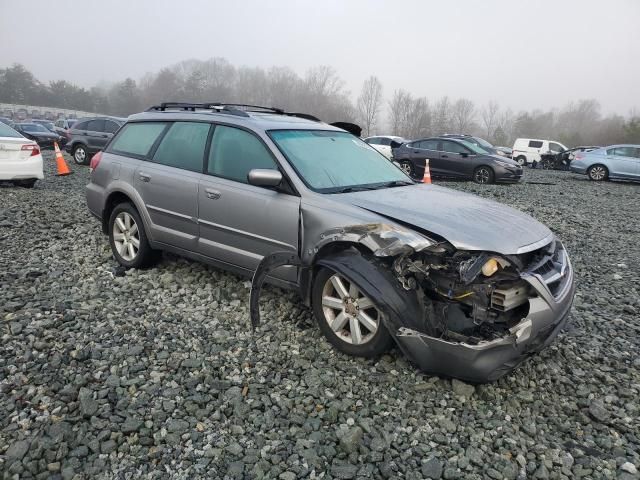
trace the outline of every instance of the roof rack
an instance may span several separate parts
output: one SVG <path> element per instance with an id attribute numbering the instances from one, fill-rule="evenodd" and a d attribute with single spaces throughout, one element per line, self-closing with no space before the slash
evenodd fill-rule
<path id="1" fill-rule="evenodd" d="M 212 110 L 221 113 L 225 113 L 245 117 L 249 117 L 248 112 L 261 113 L 271 113 L 307 119 L 320 122 L 321 120 L 311 114 L 286 112 L 279 108 L 245 104 L 223 103 L 216 102 L 196 103 L 174 102 L 164 102 L 159 105 L 150 107 L 147 111 L 165 111 L 169 109 L 174 110 L 192 111 L 201 110 Z"/>

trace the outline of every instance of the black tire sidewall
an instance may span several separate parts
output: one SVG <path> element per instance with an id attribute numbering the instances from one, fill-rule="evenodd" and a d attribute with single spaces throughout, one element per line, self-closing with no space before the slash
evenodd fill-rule
<path id="1" fill-rule="evenodd" d="M 608 168 L 603 165 L 597 164 L 590 167 L 589 166 L 587 173 L 590 180 L 593 181 L 599 182 L 607 180 L 609 175 Z M 605 173 L 604 177 L 601 179 L 594 179 L 591 174 L 592 170 L 596 167 L 600 167 L 604 169 Z"/>
<path id="2" fill-rule="evenodd" d="M 393 340 L 382 320 L 374 337 L 369 341 L 362 345 L 354 345 L 344 341 L 337 336 L 330 327 L 325 318 L 322 305 L 322 295 L 323 287 L 330 277 L 337 273 L 327 268 L 321 268 L 315 277 L 312 292 L 312 304 L 314 316 L 320 330 L 328 341 L 338 350 L 348 355 L 369 358 L 376 357 L 388 351 L 393 344 Z M 345 275 L 339 274 L 349 280 Z"/>
<path id="3" fill-rule="evenodd" d="M 416 175 L 415 170 L 413 164 L 410 160 L 402 160 L 399 162 L 401 166 L 406 165 L 410 166 L 409 167 L 409 171 L 408 175 L 412 178 L 415 178 Z"/>
<path id="4" fill-rule="evenodd" d="M 149 244 L 143 222 L 137 210 L 132 204 L 127 202 L 118 204 L 112 211 L 108 223 L 108 231 L 109 241 L 114 257 L 119 264 L 127 268 L 140 268 L 146 266 L 152 261 L 154 253 Z M 140 239 L 140 245 L 137 256 L 130 262 L 120 256 L 116 249 L 113 237 L 113 225 L 118 214 L 123 212 L 127 212 L 133 217 L 137 225 Z"/>
<path id="5" fill-rule="evenodd" d="M 87 148 L 87 147 L 82 144 L 80 144 L 73 147 L 73 159 L 76 164 L 81 165 L 87 165 L 89 160 L 89 154 Z M 83 149 L 85 152 L 85 160 L 82 162 L 78 162 L 76 158 L 76 151 L 79 149 Z"/>
<path id="6" fill-rule="evenodd" d="M 473 173 L 473 179 L 474 183 L 482 185 L 483 184 L 491 184 L 495 183 L 495 173 L 491 167 L 484 165 L 483 165 L 476 168 Z M 489 173 L 489 180 L 485 183 L 478 182 L 476 179 L 476 173 L 482 169 L 486 169 Z"/>
<path id="7" fill-rule="evenodd" d="M 522 156 L 518 156 L 520 157 L 516 157 L 516 161 L 519 165 L 524 166 L 528 165 L 527 164 L 527 162 L 526 157 Z M 522 160 L 522 164 L 521 162 Z"/>

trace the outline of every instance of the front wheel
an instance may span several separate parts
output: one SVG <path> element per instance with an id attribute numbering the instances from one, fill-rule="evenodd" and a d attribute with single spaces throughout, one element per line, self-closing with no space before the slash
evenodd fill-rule
<path id="1" fill-rule="evenodd" d="M 587 174 L 591 181 L 602 181 L 607 179 L 609 174 L 608 170 L 605 166 L 601 165 L 594 165 L 588 168 Z"/>
<path id="2" fill-rule="evenodd" d="M 117 261 L 123 266 L 127 268 L 140 268 L 151 264 L 156 257 L 155 252 L 149 245 L 144 226 L 139 214 L 135 208 L 131 203 L 121 203 L 114 208 L 110 216 L 109 223 L 109 239 L 113 254 Z"/>
<path id="3" fill-rule="evenodd" d="M 520 166 L 526 166 L 527 162 L 526 157 L 524 156 L 519 156 L 515 159 Z"/>
<path id="4" fill-rule="evenodd" d="M 315 280 L 312 295 L 314 315 L 321 331 L 330 343 L 340 351 L 349 355 L 370 358 L 380 355 L 388 350 L 392 346 L 393 341 L 383 322 L 382 314 L 371 299 L 364 294 L 356 284 L 344 276 L 324 267 L 318 274 Z"/>
<path id="5" fill-rule="evenodd" d="M 480 166 L 474 170 L 473 177 L 473 181 L 478 184 L 489 184 L 494 182 L 494 174 L 493 170 L 489 167 L 485 166 Z"/>
<path id="6" fill-rule="evenodd" d="M 79 145 L 74 148 L 73 153 L 73 157 L 76 164 L 81 165 L 87 165 L 89 158 L 88 151 L 84 145 Z"/>

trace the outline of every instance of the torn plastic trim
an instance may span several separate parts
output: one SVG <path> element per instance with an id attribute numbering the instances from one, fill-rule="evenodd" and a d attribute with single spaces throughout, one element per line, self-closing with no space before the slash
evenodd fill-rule
<path id="1" fill-rule="evenodd" d="M 263 285 L 266 278 L 270 272 L 279 267 L 287 265 L 291 265 L 300 267 L 302 263 L 300 259 L 296 254 L 289 252 L 276 252 L 264 257 L 258 266 L 253 276 L 250 294 L 250 316 L 252 328 L 254 332 L 260 321 L 259 303 L 260 293 Z"/>
<path id="2" fill-rule="evenodd" d="M 393 225 L 375 223 L 340 227 L 328 230 L 320 235 L 320 240 L 314 247 L 315 252 L 327 244 L 334 242 L 347 242 L 361 244 L 370 250 L 375 256 L 382 257 L 393 256 L 421 251 L 437 244 L 437 242 L 415 232 Z"/>
<path id="3" fill-rule="evenodd" d="M 464 342 L 458 342 L 432 337 L 423 333 L 402 326 L 397 332 L 397 337 L 421 337 L 453 346 L 466 348 L 471 350 L 482 351 L 491 349 L 500 346 L 508 345 L 517 346 L 527 342 L 531 338 L 532 328 L 532 320 L 526 317 L 508 330 L 510 333 L 498 339 L 482 341 L 477 344 L 472 344 Z"/>

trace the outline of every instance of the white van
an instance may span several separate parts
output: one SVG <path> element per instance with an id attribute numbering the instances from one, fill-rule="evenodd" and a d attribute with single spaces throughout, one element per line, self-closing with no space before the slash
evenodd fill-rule
<path id="1" fill-rule="evenodd" d="M 538 139 L 519 138 L 514 141 L 512 157 L 516 161 L 521 165 L 525 165 L 539 162 L 541 158 L 540 155 L 548 152 L 559 153 L 567 150 L 567 147 L 560 143 L 555 141 Z"/>

